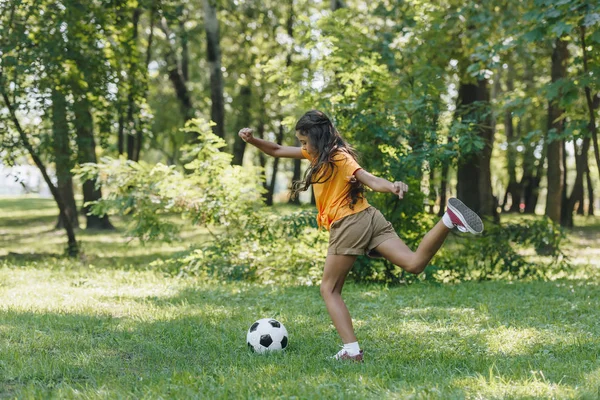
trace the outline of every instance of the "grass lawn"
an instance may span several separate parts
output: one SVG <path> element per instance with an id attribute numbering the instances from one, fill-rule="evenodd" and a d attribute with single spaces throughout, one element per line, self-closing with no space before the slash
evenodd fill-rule
<path id="1" fill-rule="evenodd" d="M 344 364 L 327 359 L 337 351 L 339 342 L 316 287 L 275 287 L 236 282 L 209 282 L 171 276 L 148 267 L 149 262 L 186 248 L 189 244 L 206 238 L 202 231 L 187 231 L 181 243 L 141 247 L 135 240 L 129 244 L 117 233 L 77 233 L 86 255 L 75 261 L 59 257 L 66 241 L 63 233 L 51 230 L 57 214 L 52 201 L 33 198 L 0 198 L 0 398 L 198 398 L 217 399 L 246 398 L 400 398 L 433 399 L 557 398 L 600 399 L 600 280 L 595 270 L 600 267 L 600 219 L 586 220 L 585 226 L 572 232 L 569 252 L 578 268 L 567 278 L 546 282 L 492 282 L 451 285 L 418 284 L 396 287 L 348 284 L 344 292 L 366 360 L 365 364 Z M 259 355 L 249 353 L 245 341 L 246 330 L 256 319 L 273 316 L 285 324 L 290 334 L 289 348 L 281 354 Z"/>

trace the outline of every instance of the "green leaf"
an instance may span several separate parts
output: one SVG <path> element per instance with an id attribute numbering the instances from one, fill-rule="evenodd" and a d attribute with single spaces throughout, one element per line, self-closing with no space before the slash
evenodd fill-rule
<path id="1" fill-rule="evenodd" d="M 583 26 L 587 27 L 595 25 L 599 23 L 600 23 L 600 14 L 596 13 L 591 13 L 593 14 L 588 14 L 584 17 Z M 598 31 L 594 32 L 598 34 Z"/>
<path id="2" fill-rule="evenodd" d="M 570 34 L 573 29 L 573 26 L 563 21 L 559 21 L 551 30 L 557 37 L 561 37 L 566 34 Z"/>
<path id="3" fill-rule="evenodd" d="M 600 30 L 596 30 L 590 37 L 590 40 L 596 43 L 600 43 Z"/>
<path id="4" fill-rule="evenodd" d="M 523 35 L 523 37 L 526 41 L 531 42 L 537 42 L 543 39 L 545 34 L 545 30 L 541 27 L 536 27 L 531 31 Z"/>
<path id="5" fill-rule="evenodd" d="M 552 9 L 547 12 L 546 11 L 545 17 L 551 19 L 558 18 L 561 16 L 561 12 L 559 10 L 555 9 Z"/>

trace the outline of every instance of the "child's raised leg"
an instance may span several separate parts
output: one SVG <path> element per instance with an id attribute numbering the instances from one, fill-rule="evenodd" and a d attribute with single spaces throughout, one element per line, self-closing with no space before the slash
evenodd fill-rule
<path id="1" fill-rule="evenodd" d="M 424 237 L 415 252 L 411 251 L 405 243 L 399 238 L 389 239 L 373 249 L 391 262 L 409 272 L 417 274 L 421 273 L 439 249 L 445 240 L 448 234 L 454 227 L 458 228 L 461 232 L 469 232 L 473 234 L 479 234 L 484 230 L 483 223 L 478 215 L 459 200 L 455 198 L 448 199 L 447 211 L 443 217 Z"/>
<path id="2" fill-rule="evenodd" d="M 442 245 L 450 231 L 441 220 L 423 237 L 415 253 L 399 238 L 389 239 L 382 243 L 374 249 L 385 258 L 389 261 L 409 272 L 416 274 L 421 273 Z"/>

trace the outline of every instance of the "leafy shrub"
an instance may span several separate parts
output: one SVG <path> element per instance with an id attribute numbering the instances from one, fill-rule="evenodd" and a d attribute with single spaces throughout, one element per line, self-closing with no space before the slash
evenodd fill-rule
<path id="1" fill-rule="evenodd" d="M 320 279 L 326 253 L 326 233 L 316 230 L 316 214 L 312 211 L 297 211 L 284 216 L 274 215 L 271 210 L 261 210 L 250 216 L 232 230 L 228 229 L 227 233 L 215 236 L 214 240 L 205 244 L 171 263 L 177 273 L 213 277 L 224 277 L 229 279 L 259 281 L 265 283 L 275 283 L 316 284 Z"/>
<path id="2" fill-rule="evenodd" d="M 324 233 L 316 231 L 316 212 L 299 211 L 288 215 L 278 216 L 267 210 L 262 201 L 263 188 L 260 182 L 258 169 L 231 165 L 231 155 L 219 150 L 226 145 L 223 140 L 211 133 L 209 124 L 201 120 L 191 120 L 184 129 L 198 135 L 198 144 L 188 149 L 187 156 L 191 161 L 186 165 L 187 173 L 162 164 L 153 165 L 124 159 L 104 158 L 97 164 L 84 164 L 75 172 L 83 179 L 93 179 L 104 191 L 104 199 L 91 203 L 91 212 L 97 215 L 109 214 L 127 216 L 128 225 L 125 233 L 144 242 L 175 240 L 183 225 L 171 217 L 177 215 L 195 224 L 205 226 L 212 233 L 212 240 L 168 260 L 158 260 L 153 264 L 179 274 L 190 274 L 220 278 L 256 280 L 264 282 L 289 281 L 306 284 L 313 283 L 319 279 L 325 257 L 327 241 L 323 239 Z"/>
<path id="3" fill-rule="evenodd" d="M 469 280 L 518 279 L 530 278 L 535 279 L 545 279 L 550 271 L 568 267 L 568 259 L 560 248 L 561 244 L 566 237 L 564 231 L 545 216 L 541 219 L 528 220 L 502 225 L 495 225 L 487 226 L 483 234 L 475 240 L 464 240 L 457 248 L 443 249 L 438 254 L 426 271 L 426 278 L 443 282 L 453 282 Z M 533 248 L 535 256 L 528 252 L 526 248 Z"/>
<path id="4" fill-rule="evenodd" d="M 407 273 L 400 268 L 384 260 L 378 259 L 359 258 L 351 273 L 357 281 L 379 282 L 391 284 L 410 283 L 421 280 L 427 280 L 445 283 L 475 280 L 512 279 L 543 279 L 548 277 L 550 273 L 568 266 L 568 259 L 561 250 L 561 245 L 566 237 L 564 230 L 545 217 L 541 219 L 534 219 L 501 225 L 488 225 L 482 235 L 475 238 L 471 236 L 457 236 L 457 243 L 446 243 L 434 258 L 423 274 L 418 276 Z M 426 232 L 433 225 L 435 218 L 430 215 L 422 214 L 420 220 L 422 225 L 412 232 Z M 409 234 L 407 239 L 402 235 L 410 248 L 416 248 L 422 235 Z"/>
<path id="5" fill-rule="evenodd" d="M 202 120 L 191 120 L 186 126 L 185 130 L 195 132 L 198 136 L 198 144 L 188 149 L 187 156 L 193 160 L 186 165 L 187 172 L 177 170 L 175 166 L 169 166 L 162 164 L 150 165 L 143 162 L 133 162 L 123 158 L 117 159 L 105 157 L 97 164 L 84 164 L 74 172 L 83 180 L 95 180 L 97 186 L 104 189 L 104 198 L 97 202 L 91 202 L 92 213 L 99 215 L 110 214 L 127 215 L 129 223 L 127 233 L 143 242 L 155 240 L 172 241 L 180 229 L 180 225 L 165 216 L 172 214 L 178 214 L 196 224 L 216 224 L 227 227 L 262 207 L 261 195 L 263 190 L 258 180 L 258 169 L 230 165 L 232 156 L 219 150 L 225 146 L 225 141 L 210 132 L 210 125 Z"/>

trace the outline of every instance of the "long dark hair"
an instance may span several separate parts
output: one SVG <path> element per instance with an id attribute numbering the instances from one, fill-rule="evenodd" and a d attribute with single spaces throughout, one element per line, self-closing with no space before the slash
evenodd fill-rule
<path id="1" fill-rule="evenodd" d="M 353 148 L 343 139 L 329 118 L 323 113 L 317 110 L 311 110 L 304 114 L 296 123 L 295 130 L 307 138 L 312 148 L 316 149 L 317 155 L 306 172 L 303 180 L 294 182 L 292 188 L 292 197 L 297 196 L 299 191 L 306 191 L 311 184 L 318 184 L 326 182 L 333 176 L 335 167 L 335 156 L 340 152 L 344 152 L 348 154 L 356 160 L 357 155 Z M 364 189 L 364 185 L 353 176 L 349 182 L 350 188 L 348 193 L 349 205 L 351 209 L 359 199 L 363 197 Z"/>

